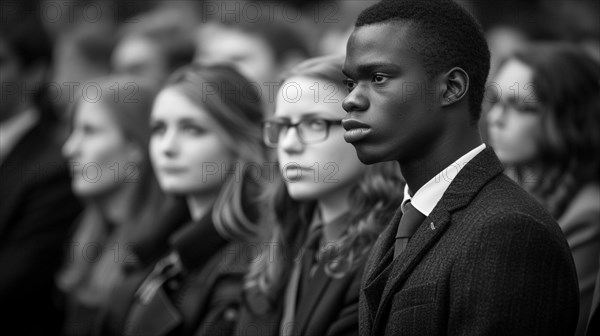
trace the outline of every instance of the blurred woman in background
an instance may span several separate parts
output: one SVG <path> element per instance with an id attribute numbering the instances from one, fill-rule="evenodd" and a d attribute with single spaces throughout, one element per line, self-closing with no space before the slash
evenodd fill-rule
<path id="1" fill-rule="evenodd" d="M 580 316 L 577 335 L 583 335 L 589 312 L 597 269 L 600 250 L 600 155 L 600 65 L 583 51 L 574 46 L 558 44 L 543 45 L 535 45 L 511 57 L 503 63 L 495 79 L 499 90 L 498 100 L 487 116 L 491 144 L 501 161 L 509 168 L 517 181 L 535 196 L 556 218 L 564 233 L 572 251 L 579 279 L 580 295 Z"/>
<path id="2" fill-rule="evenodd" d="M 372 245 L 402 200 L 403 186 L 397 163 L 389 163 L 367 166 L 360 162 L 353 147 L 344 141 L 341 120 L 346 114 L 340 105 L 344 95 L 342 68 L 343 56 L 328 56 L 308 60 L 296 66 L 285 78 L 277 98 L 275 115 L 264 123 L 263 133 L 266 144 L 277 149 L 279 170 L 265 195 L 272 227 L 267 233 L 264 244 L 274 248 L 252 265 L 246 283 L 246 306 L 236 335 L 358 335 L 358 302 L 360 281 L 365 261 Z"/>
<path id="3" fill-rule="evenodd" d="M 239 315 L 243 277 L 252 258 L 246 255 L 248 244 L 257 234 L 260 211 L 256 198 L 260 190 L 264 161 L 264 150 L 261 142 L 260 125 L 262 114 L 260 97 L 247 80 L 231 67 L 222 65 L 205 66 L 191 65 L 174 72 L 158 95 L 152 109 L 150 150 L 153 164 L 161 187 L 168 195 L 183 198 L 187 204 L 191 220 L 169 231 L 160 226 L 172 226 L 167 222 L 155 222 L 155 227 L 148 230 L 155 232 L 154 238 L 139 242 L 134 249 L 137 255 L 151 261 L 142 282 L 137 288 L 122 322 L 104 321 L 108 328 L 103 334 L 150 335 L 231 335 Z M 119 290 L 112 294 L 118 300 Z"/>
<path id="4" fill-rule="evenodd" d="M 114 286 L 122 281 L 125 264 L 135 262 L 129 250 L 128 245 L 156 213 L 156 209 L 161 205 L 163 197 L 154 176 L 147 149 L 150 137 L 148 127 L 139 127 L 148 123 L 152 102 L 157 92 L 155 85 L 135 77 L 109 77 L 96 82 L 95 91 L 90 89 L 75 105 L 72 120 L 72 132 L 63 147 L 63 154 L 70 161 L 72 177 L 72 187 L 76 195 L 85 201 L 86 206 L 69 244 L 63 269 L 57 279 L 58 288 L 65 294 L 66 312 L 65 335 L 91 335 L 100 312 L 110 303 L 108 296 Z"/>

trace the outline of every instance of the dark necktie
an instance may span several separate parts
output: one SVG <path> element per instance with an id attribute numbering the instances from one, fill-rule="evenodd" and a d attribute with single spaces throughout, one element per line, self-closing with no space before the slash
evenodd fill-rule
<path id="1" fill-rule="evenodd" d="M 427 217 L 411 205 L 410 201 L 405 204 L 403 214 L 399 223 L 398 229 L 396 234 L 396 238 L 394 250 L 394 258 L 396 258 L 405 248 L 410 238 L 416 231 L 419 226 L 423 221 Z"/>

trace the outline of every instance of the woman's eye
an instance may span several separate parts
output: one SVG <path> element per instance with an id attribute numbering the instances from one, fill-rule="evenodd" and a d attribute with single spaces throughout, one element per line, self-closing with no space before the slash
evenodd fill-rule
<path id="1" fill-rule="evenodd" d="M 308 123 L 310 129 L 315 130 L 320 130 L 324 128 L 326 123 L 322 120 L 316 119 L 314 120 L 310 120 Z"/>
<path id="2" fill-rule="evenodd" d="M 195 135 L 201 135 L 201 134 L 205 133 L 205 130 L 201 127 L 194 125 L 185 125 L 183 126 L 182 127 L 182 131 L 188 134 Z"/>
<path id="3" fill-rule="evenodd" d="M 158 134 L 162 134 L 165 132 L 166 128 L 163 124 L 154 124 L 150 126 L 150 130 L 152 135 Z"/>
<path id="4" fill-rule="evenodd" d="M 97 128 L 90 125 L 82 125 L 80 129 L 82 134 L 87 135 L 92 135 L 98 132 L 98 130 Z"/>

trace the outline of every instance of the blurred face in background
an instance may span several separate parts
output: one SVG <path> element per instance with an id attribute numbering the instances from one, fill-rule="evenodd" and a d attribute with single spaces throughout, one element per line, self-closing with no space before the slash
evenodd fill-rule
<path id="1" fill-rule="evenodd" d="M 528 65 L 513 59 L 508 61 L 500 68 L 495 80 L 498 86 L 497 101 L 487 115 L 488 129 L 491 144 L 499 158 L 504 164 L 526 164 L 535 160 L 538 151 L 536 139 L 538 135 L 540 122 L 539 107 L 532 83 L 533 71 Z"/>
<path id="2" fill-rule="evenodd" d="M 169 87 L 160 92 L 153 107 L 151 118 L 151 132 L 150 151 L 152 163 L 162 189 L 167 193 L 189 195 L 208 195 L 217 193 L 226 177 L 225 172 L 230 166 L 233 159 L 233 154 L 224 142 L 215 121 L 208 112 L 190 100 L 174 87 Z"/>
<path id="3" fill-rule="evenodd" d="M 73 116 L 73 130 L 63 147 L 63 155 L 70 161 L 72 176 L 72 188 L 77 195 L 87 198 L 101 197 L 116 191 L 125 183 L 136 182 L 138 177 L 138 166 L 143 158 L 144 150 L 126 138 L 108 108 L 101 103 L 93 103 L 81 100 Z"/>
<path id="4" fill-rule="evenodd" d="M 279 165 L 290 196 L 297 200 L 319 200 L 331 197 L 345 197 L 347 192 L 361 179 L 366 167 L 359 160 L 353 146 L 345 142 L 343 137 L 344 131 L 339 122 L 346 114 L 340 105 L 346 93 L 338 86 L 322 80 L 305 77 L 292 77 L 283 84 L 276 101 L 276 112 L 273 121 L 294 124 L 300 122 L 305 124 L 297 127 L 284 127 L 278 132 L 277 149 Z M 328 126 L 324 120 L 335 121 Z M 304 136 L 304 141 L 299 137 Z"/>
<path id="5" fill-rule="evenodd" d="M 199 44 L 195 58 L 195 61 L 208 64 L 221 63 L 230 63 L 234 65 L 240 73 L 251 81 L 258 83 L 262 89 L 263 83 L 275 81 L 278 74 L 278 68 L 274 53 L 272 49 L 265 40 L 256 35 L 245 33 L 237 29 L 219 26 L 208 26 L 200 31 Z"/>
<path id="6" fill-rule="evenodd" d="M 146 38 L 139 36 L 133 36 L 122 39 L 115 48 L 111 60 L 113 72 L 120 74 L 128 74 L 132 75 L 145 76 L 159 80 L 161 80 L 169 75 L 167 67 L 159 49 L 156 44 Z"/>
<path id="7" fill-rule="evenodd" d="M 0 85 L 1 89 L 0 110 L 0 122 L 5 121 L 19 112 L 28 107 L 33 98 L 33 92 L 35 88 L 42 87 L 45 73 L 47 67 L 38 64 L 28 67 L 23 66 L 18 56 L 6 41 L 0 35 Z"/>

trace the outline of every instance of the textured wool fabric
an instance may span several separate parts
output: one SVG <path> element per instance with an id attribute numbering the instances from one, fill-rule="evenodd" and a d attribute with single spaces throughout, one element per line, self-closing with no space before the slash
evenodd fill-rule
<path id="1" fill-rule="evenodd" d="M 571 253 L 561 230 L 545 209 L 521 188 L 502 173 L 503 168 L 491 148 L 487 148 L 464 167 L 451 184 L 440 201 L 414 234 L 403 253 L 393 260 L 394 240 L 400 216 L 396 216 L 382 234 L 373 249 L 362 280 L 359 307 L 360 335 L 572 335 L 577 325 L 579 297 L 577 279 Z"/>

